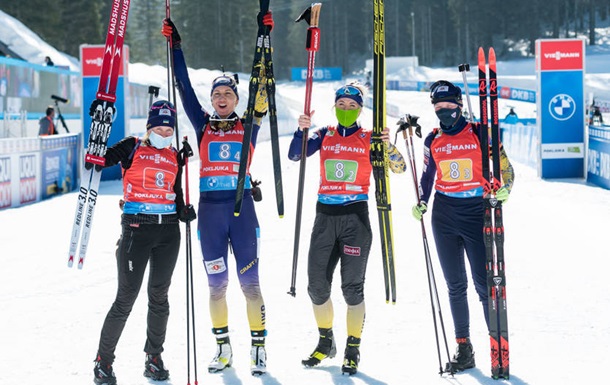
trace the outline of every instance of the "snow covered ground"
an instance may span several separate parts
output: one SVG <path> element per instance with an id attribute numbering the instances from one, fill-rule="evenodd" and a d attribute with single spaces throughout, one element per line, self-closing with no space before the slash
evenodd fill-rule
<path id="1" fill-rule="evenodd" d="M 370 209 L 374 238 L 366 284 L 367 317 L 362 340 L 360 371 L 351 377 L 340 375 L 341 355 L 314 369 L 304 369 L 300 364 L 317 343 L 317 330 L 306 288 L 306 263 L 310 229 L 314 217 L 319 165 L 317 155 L 308 160 L 296 297 L 289 296 L 299 163 L 290 162 L 285 156 L 305 95 L 303 84 L 291 83 L 278 85 L 281 131 L 282 163 L 286 217 L 279 219 L 275 207 L 270 143 L 263 140 L 257 145 L 251 173 L 262 182 L 264 200 L 256 205 L 261 227 L 261 281 L 267 309 L 268 374 L 256 379 L 249 373 L 249 336 L 244 301 L 234 274 L 229 288 L 230 332 L 235 354 L 233 367 L 219 374 L 208 374 L 206 367 L 215 350 L 207 308 L 207 286 L 197 239 L 193 239 L 195 288 L 198 383 L 233 385 L 309 385 L 314 384 L 361 385 L 439 384 L 470 385 L 505 383 L 521 385 L 605 384 L 603 368 L 610 344 L 610 297 L 605 270 L 610 249 L 607 236 L 610 213 L 610 192 L 578 180 L 539 180 L 534 169 L 515 162 L 516 178 L 514 190 L 504 210 L 505 219 L 508 307 L 511 356 L 511 376 L 510 381 L 490 379 L 489 344 L 480 304 L 470 287 L 472 337 L 478 368 L 453 376 L 440 376 L 433 327 L 420 227 L 409 213 L 415 200 L 410 172 L 391 176 L 391 185 L 398 293 L 396 305 L 385 304 L 377 219 L 372 195 Z M 0 262 L 0 302 L 3 316 L 0 331 L 0 385 L 33 385 L 43 383 L 79 385 L 92 383 L 92 369 L 102 323 L 116 292 L 115 243 L 119 236 L 121 182 L 102 182 L 87 259 L 82 271 L 66 268 L 70 227 L 76 202 L 75 192 L 32 205 L 0 212 Z M 185 256 L 183 247 L 170 292 L 171 314 L 163 357 L 172 375 L 165 384 L 187 384 Z M 143 289 L 117 348 L 114 368 L 120 385 L 154 383 L 142 377 L 144 358 L 146 295 Z M 427 94 L 414 92 L 390 92 L 387 98 L 403 107 L 401 112 L 419 115 L 425 133 L 437 124 Z M 333 91 L 338 84 L 314 83 L 313 102 L 315 124 L 333 123 Z M 454 353 L 453 329 L 444 282 L 437 261 L 428 215 L 425 217 L 450 353 Z M 345 306 L 336 276 L 332 299 L 335 305 L 335 332 L 341 353 L 345 345 Z M 204 99 L 208 96 L 210 75 L 207 70 L 193 71 L 193 79 Z M 164 82 L 165 74 L 139 65 L 138 73 L 150 82 Z M 190 163 L 191 200 L 197 202 L 197 159 Z M 454 79 L 458 70 L 434 73 L 437 78 Z M 415 138 L 418 168 L 421 172 L 421 140 Z M 366 110 L 362 119 L 364 126 L 371 126 L 371 112 Z M 523 114 L 533 114 L 534 105 L 522 104 Z M 189 133 L 187 120 L 181 118 L 181 133 Z M 608 89 L 603 75 L 595 86 Z M 388 118 L 388 125 L 394 131 L 396 118 Z M 398 148 L 405 153 L 404 145 L 399 137 Z M 196 383 L 193 371 L 189 383 Z M 442 346 L 443 364 L 447 357 Z"/>

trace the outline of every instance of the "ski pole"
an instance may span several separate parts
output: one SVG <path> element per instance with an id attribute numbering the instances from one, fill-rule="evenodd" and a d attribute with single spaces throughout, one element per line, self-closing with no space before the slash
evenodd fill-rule
<path id="1" fill-rule="evenodd" d="M 173 43 L 171 37 L 172 36 L 168 36 L 166 45 L 167 61 L 167 76 L 168 98 L 173 104 L 176 111 L 175 133 L 176 143 L 176 148 L 180 150 L 180 139 L 178 125 L 178 120 L 176 99 L 175 78 L 174 72 L 173 49 Z M 166 0 L 166 18 L 170 20 L 170 0 Z"/>
<path id="2" fill-rule="evenodd" d="M 198 385 L 197 374 L 196 336 L 195 329 L 195 308 L 192 259 L 192 240 L 190 220 L 186 220 L 186 227 L 186 302 L 187 336 L 187 385 L 190 385 L 190 350 L 191 352 L 190 343 L 190 326 L 192 322 L 193 361 L 195 384 Z M 182 152 L 185 162 L 184 166 L 185 174 L 185 203 L 187 207 L 190 205 L 189 182 L 188 165 L 188 158 L 194 154 L 188 141 L 188 137 L 184 136 L 183 141 Z"/>
<path id="3" fill-rule="evenodd" d="M 149 105 L 150 107 L 153 103 L 153 99 L 157 97 L 158 97 L 160 88 L 156 86 L 152 86 L 152 85 L 148 87 L 149 101 Z"/>
<path id="4" fill-rule="evenodd" d="M 445 371 L 442 365 L 440 348 L 438 324 L 439 322 L 441 329 L 450 368 L 449 371 L 452 375 L 453 372 L 445 329 L 434 272 L 431 260 L 429 246 L 423 216 L 420 221 L 426 266 L 430 298 L 431 308 L 434 326 L 438 360 L 439 364 L 439 374 L 442 375 Z M 397 133 L 402 131 L 403 136 L 407 150 L 415 192 L 417 203 L 421 203 L 421 199 L 418 188 L 416 164 L 414 159 L 413 126 L 415 126 L 415 132 L 417 136 L 421 138 L 421 127 L 417 122 L 419 117 L 408 114 L 397 123 L 399 126 Z M 437 321 L 437 311 L 438 313 L 438 322 Z M 408 132 L 408 141 L 407 138 L 407 130 Z"/>
<path id="5" fill-rule="evenodd" d="M 304 19 L 309 25 L 307 32 L 306 49 L 308 52 L 308 64 L 307 69 L 304 114 L 310 116 L 311 114 L 311 98 L 313 78 L 313 74 L 315 63 L 315 52 L 318 51 L 320 42 L 320 31 L 318 26 L 321 3 L 312 3 L 294 22 L 298 22 Z M 296 296 L 296 279 L 299 244 L 303 197 L 304 183 L 306 167 L 307 150 L 307 146 L 309 127 L 304 127 L 303 130 L 298 188 L 297 206 L 295 224 L 295 229 L 293 253 L 292 276 L 290 289 L 288 293 L 294 297 Z"/>
<path id="6" fill-rule="evenodd" d="M 472 124 L 474 121 L 474 117 L 472 108 L 471 103 L 469 89 L 467 80 L 466 76 L 466 72 L 470 71 L 470 67 L 469 63 L 459 64 L 458 68 L 461 74 L 462 74 L 465 90 L 468 107 L 469 116 L 469 120 L 470 120 Z"/>

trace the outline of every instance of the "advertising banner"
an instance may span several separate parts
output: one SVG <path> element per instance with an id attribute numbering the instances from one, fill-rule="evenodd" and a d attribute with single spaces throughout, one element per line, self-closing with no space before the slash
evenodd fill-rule
<path id="1" fill-rule="evenodd" d="M 588 156 L 587 167 L 587 181 L 610 190 L 610 126 L 599 127 L 589 126 Z"/>
<path id="2" fill-rule="evenodd" d="M 91 119 L 88 108 L 95 99 L 99 84 L 101 69 L 103 61 L 104 45 L 81 45 L 81 62 L 83 78 L 82 84 L 83 100 L 83 132 L 84 146 L 86 147 L 90 132 Z M 129 53 L 128 47 L 124 45 L 122 60 L 120 64 L 118 81 L 116 91 L 116 101 L 114 105 L 116 109 L 115 118 L 108 142 L 109 147 L 125 137 L 128 130 L 129 118 L 126 98 L 130 93 L 126 92 L 128 85 L 128 75 L 127 71 L 128 67 Z M 121 170 L 119 165 L 103 169 L 102 180 L 115 180 L 121 178 Z"/>
<path id="3" fill-rule="evenodd" d="M 537 115 L 540 133 L 539 166 L 538 175 L 543 178 L 583 178 L 585 171 L 585 115 L 584 84 L 584 39 L 541 39 L 536 41 L 537 97 Z"/>
<path id="4" fill-rule="evenodd" d="M 0 157 L 0 209 L 8 208 L 12 206 L 12 186 L 11 157 L 10 155 L 4 155 Z"/>
<path id="5" fill-rule="evenodd" d="M 317 81 L 327 81 L 342 80 L 342 67 L 323 67 L 321 68 L 315 68 L 313 72 L 313 79 Z M 291 70 L 291 81 L 305 81 L 307 77 L 307 67 L 292 67 Z"/>

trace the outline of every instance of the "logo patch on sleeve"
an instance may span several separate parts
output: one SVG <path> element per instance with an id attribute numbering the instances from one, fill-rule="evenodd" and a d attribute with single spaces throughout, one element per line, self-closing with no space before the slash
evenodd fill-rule
<path id="1" fill-rule="evenodd" d="M 352 246 L 344 245 L 343 252 L 345 255 L 352 256 L 360 256 L 361 254 L 361 248 Z"/>
<path id="2" fill-rule="evenodd" d="M 217 274 L 221 273 L 227 270 L 227 268 L 223 258 L 220 258 L 215 260 L 209 261 L 204 261 L 205 263 L 205 267 L 208 275 Z"/>

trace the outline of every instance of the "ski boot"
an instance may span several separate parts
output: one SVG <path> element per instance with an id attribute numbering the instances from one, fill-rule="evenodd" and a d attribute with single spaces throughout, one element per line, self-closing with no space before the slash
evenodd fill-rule
<path id="1" fill-rule="evenodd" d="M 213 329 L 214 334 L 216 335 L 216 339 L 217 347 L 216 354 L 208 366 L 208 372 L 213 373 L 219 372 L 232 365 L 232 351 L 228 334 L 228 326 L 227 328 Z"/>
<path id="2" fill-rule="evenodd" d="M 357 373 L 360 356 L 359 350 L 360 344 L 360 338 L 349 336 L 347 340 L 347 343 L 345 351 L 343 364 L 341 369 L 343 374 L 353 375 Z"/>
<path id="3" fill-rule="evenodd" d="M 166 381 L 169 377 L 169 371 L 165 367 L 162 359 L 160 354 L 147 354 L 146 356 L 145 369 L 143 374 L 145 378 L 146 377 L 156 381 Z"/>
<path id="4" fill-rule="evenodd" d="M 455 355 L 453 357 L 446 365 L 445 371 L 449 373 L 455 373 L 463 371 L 475 367 L 475 361 L 473 347 L 471 343 L 469 338 L 457 338 L 456 340 L 458 344 Z"/>
<path id="5" fill-rule="evenodd" d="M 94 371 L 94 383 L 97 385 L 116 385 L 117 383 L 116 378 L 113 371 L 112 365 L 102 361 L 101 357 L 98 355 L 95 361 Z"/>
<path id="6" fill-rule="evenodd" d="M 252 338 L 251 355 L 251 364 L 250 368 L 252 376 L 258 376 L 262 375 L 266 373 L 266 357 L 265 342 L 266 330 L 261 331 L 251 331 Z"/>
<path id="7" fill-rule="evenodd" d="M 306 367 L 313 367 L 318 365 L 323 359 L 330 358 L 334 358 L 336 355 L 336 345 L 334 340 L 333 335 L 332 329 L 327 329 L 319 328 L 320 335 L 318 344 L 313 353 L 306 359 L 302 360 L 302 364 Z"/>

